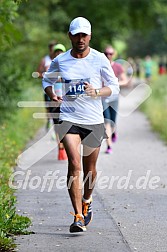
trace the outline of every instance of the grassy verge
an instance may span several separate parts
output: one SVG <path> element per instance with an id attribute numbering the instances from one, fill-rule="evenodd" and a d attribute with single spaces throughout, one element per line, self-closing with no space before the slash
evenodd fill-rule
<path id="1" fill-rule="evenodd" d="M 30 226 L 31 222 L 29 218 L 24 216 L 19 216 L 16 212 L 15 203 L 16 205 L 16 198 L 14 195 L 14 190 L 10 189 L 8 185 L 9 178 L 13 171 L 15 164 L 15 160 L 25 146 L 28 140 L 30 140 L 35 134 L 39 128 L 44 122 L 40 120 L 35 120 L 32 116 L 33 112 L 39 112 L 39 108 L 18 108 L 17 111 L 10 115 L 3 123 L 0 127 L 0 186 L 0 251 L 13 251 L 15 246 L 12 239 L 13 235 L 18 234 L 27 233 L 26 229 Z M 37 87 L 30 87 L 26 92 L 23 97 L 24 100 L 41 100 L 43 99 L 41 87 L 35 86 Z"/>
<path id="2" fill-rule="evenodd" d="M 158 132 L 163 140 L 167 143 L 167 75 L 162 75 L 164 76 L 159 76 L 154 78 L 151 84 L 152 92 L 152 94 L 147 101 L 144 104 L 143 103 L 141 108 L 144 113 L 146 114 L 150 121 L 153 129 L 154 130 Z"/>

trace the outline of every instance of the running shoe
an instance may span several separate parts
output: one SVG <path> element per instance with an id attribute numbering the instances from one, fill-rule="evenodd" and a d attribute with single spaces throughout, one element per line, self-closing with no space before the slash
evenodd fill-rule
<path id="1" fill-rule="evenodd" d="M 90 203 L 85 203 L 87 202 L 82 201 L 82 212 L 84 217 L 85 225 L 86 226 L 91 222 L 93 218 L 92 203 L 92 199 L 91 197 Z"/>
<path id="2" fill-rule="evenodd" d="M 83 215 L 70 213 L 73 215 L 74 215 L 74 221 L 71 225 L 70 227 L 70 231 L 71 233 L 78 232 L 82 232 L 86 231 L 85 223 L 84 222 L 84 218 L 81 216 Z"/>
<path id="3" fill-rule="evenodd" d="M 110 147 L 109 146 L 105 152 L 107 154 L 112 154 L 112 148 Z"/>
<path id="4" fill-rule="evenodd" d="M 112 142 L 116 142 L 117 140 L 117 135 L 115 131 L 112 135 Z"/>
<path id="5" fill-rule="evenodd" d="M 68 159 L 65 149 L 63 148 L 64 149 L 59 149 L 58 152 L 58 160 L 67 160 Z"/>

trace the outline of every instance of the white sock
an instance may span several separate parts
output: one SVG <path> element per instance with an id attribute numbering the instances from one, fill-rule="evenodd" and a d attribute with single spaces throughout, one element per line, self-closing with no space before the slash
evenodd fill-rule
<path id="1" fill-rule="evenodd" d="M 78 212 L 78 216 L 79 214 L 83 219 L 84 217 L 82 213 L 80 215 Z"/>
<path id="2" fill-rule="evenodd" d="M 84 198 L 83 196 L 82 201 L 86 203 L 90 203 L 92 199 L 92 197 L 91 195 L 89 199 L 84 199 Z"/>

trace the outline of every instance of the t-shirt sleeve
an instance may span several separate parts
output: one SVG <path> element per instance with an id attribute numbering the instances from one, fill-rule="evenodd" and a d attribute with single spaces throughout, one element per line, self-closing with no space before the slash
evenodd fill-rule
<path id="1" fill-rule="evenodd" d="M 101 63 L 101 70 L 102 80 L 104 84 L 104 86 L 108 86 L 111 89 L 112 93 L 111 95 L 118 95 L 120 90 L 119 86 L 118 79 L 115 75 L 113 70 L 109 61 L 104 54 L 103 56 L 102 54 Z"/>
<path id="2" fill-rule="evenodd" d="M 124 73 L 124 70 L 121 64 L 116 62 L 114 62 L 112 66 L 114 72 L 117 78 L 119 79 L 121 74 Z"/>
<path id="3" fill-rule="evenodd" d="M 59 72 L 58 61 L 59 60 L 55 59 L 53 60 L 52 60 L 51 64 L 47 72 L 45 72 L 45 73 L 42 80 L 42 84 L 44 91 L 45 89 L 47 88 L 45 87 L 52 86 L 57 79 L 59 74 L 58 74 Z"/>
<path id="4" fill-rule="evenodd" d="M 120 76 L 123 72 L 124 74 L 124 70 L 122 66 L 120 65 L 122 64 L 118 64 L 119 74 Z"/>

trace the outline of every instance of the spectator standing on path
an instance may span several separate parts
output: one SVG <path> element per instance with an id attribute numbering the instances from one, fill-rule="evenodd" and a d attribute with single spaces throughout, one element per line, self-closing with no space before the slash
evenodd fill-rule
<path id="1" fill-rule="evenodd" d="M 55 132 L 58 144 L 58 160 L 67 160 L 67 156 L 63 143 L 62 144 L 59 140 L 59 137 L 56 131 Z M 62 44 L 55 44 L 53 48 L 54 57 L 56 57 L 60 54 L 66 52 L 66 49 L 64 45 Z M 60 106 L 56 107 L 51 108 L 51 113 L 55 114 L 54 115 L 53 120 L 54 124 L 58 124 L 59 123 L 60 107 Z M 54 85 L 54 91 L 57 96 L 62 96 L 62 85 L 61 78 L 57 80 L 57 81 Z"/>
<path id="2" fill-rule="evenodd" d="M 152 73 L 153 62 L 152 61 L 151 56 L 147 55 L 145 58 L 144 62 L 143 63 L 144 70 L 145 76 L 145 80 L 146 78 L 147 83 L 149 83 L 151 79 Z"/>
<path id="3" fill-rule="evenodd" d="M 141 75 L 141 61 L 139 57 L 138 56 L 135 60 L 135 73 L 137 78 L 140 79 Z"/>
<path id="4" fill-rule="evenodd" d="M 107 141 L 106 139 L 107 145 L 106 154 L 111 154 L 112 152 L 112 143 L 116 141 L 117 140 L 116 125 L 116 120 L 118 107 L 119 95 L 114 95 L 116 96 L 111 95 L 110 97 L 103 98 L 103 105 L 104 113 L 103 111 L 105 121 L 105 125 L 108 137 Z M 120 87 L 121 86 L 126 85 L 128 81 L 124 70 L 121 64 L 113 61 L 113 57 L 115 56 L 115 51 L 112 46 L 107 46 L 104 51 L 104 53 L 108 59 L 111 65 L 116 77 L 118 78 Z"/>
<path id="5" fill-rule="evenodd" d="M 158 65 L 159 69 L 158 71 L 159 75 L 162 75 L 166 73 L 166 68 L 165 59 L 162 57 L 160 57 L 160 60 Z"/>
<path id="6" fill-rule="evenodd" d="M 43 75 L 48 69 L 49 68 L 53 58 L 55 57 L 54 54 L 53 48 L 55 44 L 56 46 L 56 41 L 51 41 L 48 45 L 49 53 L 47 55 L 42 58 L 37 69 L 38 74 L 39 72 L 39 77 L 42 78 L 43 78 Z M 48 131 L 48 130 L 52 124 L 52 119 L 49 118 L 50 109 L 51 108 L 47 107 L 47 104 L 50 100 L 49 96 L 45 93 L 44 94 L 44 100 L 46 104 L 46 108 L 47 118 L 46 130 Z"/>
<path id="7" fill-rule="evenodd" d="M 68 163 L 67 182 L 69 194 L 74 210 L 74 221 L 70 227 L 70 232 L 79 232 L 86 231 L 86 227 L 92 219 L 93 214 L 92 209 L 92 195 L 96 174 L 96 163 L 99 153 L 101 142 L 106 137 L 104 125 L 103 109 L 102 104 L 101 97 L 113 95 L 117 95 L 119 92 L 119 87 L 117 78 L 116 78 L 109 62 L 103 53 L 98 52 L 94 49 L 89 47 L 91 36 L 91 25 L 89 21 L 82 17 L 77 17 L 70 23 L 69 30 L 69 39 L 71 40 L 72 48 L 65 53 L 59 55 L 53 60 L 48 71 L 43 78 L 43 87 L 47 94 L 48 94 L 52 101 L 61 102 L 60 113 L 61 124 L 58 125 L 57 130 L 66 150 L 68 158 Z M 65 86 L 65 94 L 61 97 L 54 95 L 52 88 L 52 83 L 56 80 L 48 75 L 55 76 L 56 79 L 56 72 L 60 72 Z M 84 186 L 82 189 L 81 177 L 81 152 L 80 154 L 81 143 L 83 146 L 82 160 L 83 170 Z M 101 85 L 103 81 L 104 86 Z M 82 194 L 82 190 L 83 188 L 83 197 Z"/>

